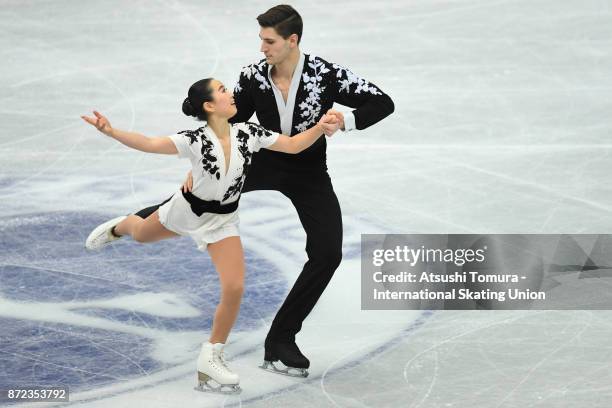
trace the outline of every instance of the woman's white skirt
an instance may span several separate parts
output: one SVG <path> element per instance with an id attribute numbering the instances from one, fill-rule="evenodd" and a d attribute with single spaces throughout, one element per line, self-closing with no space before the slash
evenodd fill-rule
<path id="1" fill-rule="evenodd" d="M 231 236 L 239 236 L 239 221 L 238 210 L 228 214 L 222 214 L 204 213 L 199 217 L 192 212 L 190 205 L 180 192 L 172 197 L 168 202 L 159 207 L 159 219 L 161 224 L 166 228 L 182 236 L 190 236 L 196 243 L 198 249 L 205 251 L 208 244 L 216 242 Z"/>

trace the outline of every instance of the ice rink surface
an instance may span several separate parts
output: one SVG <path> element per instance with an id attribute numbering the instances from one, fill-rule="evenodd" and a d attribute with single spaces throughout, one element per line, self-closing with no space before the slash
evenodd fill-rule
<path id="1" fill-rule="evenodd" d="M 305 260 L 305 237 L 291 203 L 275 191 L 246 193 L 241 204 L 241 226 L 248 267 L 244 304 L 227 350 L 232 367 L 241 375 L 242 395 L 223 397 L 193 392 L 198 344 L 206 339 L 218 294 L 217 279 L 209 259 L 186 238 L 145 246 L 125 241 L 97 254 L 84 251 L 83 242 L 90 230 L 102 221 L 161 201 L 177 190 L 189 166 L 186 161 L 134 152 L 95 132 L 78 118 L 96 108 L 108 116 L 114 126 L 159 136 L 199 126 L 179 111 L 189 84 L 211 75 L 232 87 L 242 66 L 260 59 L 257 16 L 276 3 L 267 2 L 157 1 L 3 1 L 0 11 L 0 201 L 0 388 L 69 384 L 72 407 L 176 407 L 241 406 L 262 407 L 612 407 L 612 314 L 607 311 L 463 311 L 459 312 L 361 311 L 359 242 L 361 233 L 609 233 L 612 228 L 611 149 L 612 75 L 612 1 L 382 1 L 292 2 L 305 21 L 302 51 L 344 65 L 379 86 L 395 100 L 396 112 L 368 130 L 336 135 L 328 145 L 328 166 L 342 207 L 345 230 L 344 259 L 331 284 L 305 325 L 297 341 L 313 363 L 307 380 L 270 375 L 257 368 L 263 356 L 263 341 L 270 322 Z"/>

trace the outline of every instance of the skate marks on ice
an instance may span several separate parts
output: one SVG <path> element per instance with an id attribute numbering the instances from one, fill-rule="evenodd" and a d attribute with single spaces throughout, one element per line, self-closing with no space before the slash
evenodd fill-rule
<path id="1" fill-rule="evenodd" d="M 421 324 L 418 330 L 404 332 L 385 349 L 377 353 L 375 358 L 365 359 L 363 364 L 348 364 L 336 373 L 331 372 L 320 379 L 321 390 L 312 383 L 305 387 L 296 387 L 265 399 L 252 401 L 251 407 L 288 406 L 296 400 L 313 406 L 356 407 L 494 407 L 498 408 L 523 407 L 551 408 L 585 406 L 606 408 L 612 397 L 611 376 L 608 363 L 612 358 L 612 347 L 605 344 L 611 330 L 608 311 L 443 311 L 423 317 L 427 324 Z M 327 401 L 320 399 L 322 389 Z"/>
<path id="2" fill-rule="evenodd" d="M 199 346 L 209 328 L 219 295 L 217 275 L 207 256 L 197 250 L 189 239 L 175 239 L 149 246 L 139 245 L 127 240 L 97 253 L 86 252 L 83 239 L 91 229 L 109 216 L 91 213 L 58 212 L 26 215 L 0 219 L 1 242 L 0 248 L 0 320 L 4 329 L 0 346 L 0 359 L 6 368 L 0 375 L 2 387 L 48 384 L 70 384 L 72 396 L 77 393 L 115 385 L 125 389 L 173 376 L 193 372 Z M 286 284 L 275 268 L 246 249 L 249 272 L 243 306 L 236 328 L 238 332 L 252 330 L 264 324 L 280 303 Z"/>
<path id="3" fill-rule="evenodd" d="M 71 401 L 103 406 L 109 403 L 131 405 L 139 395 L 161 406 L 170 399 L 187 403 L 218 404 L 223 397 L 199 394 L 192 390 L 196 384 L 195 361 L 200 343 L 207 335 L 218 296 L 217 277 L 207 256 L 196 250 L 191 240 L 180 238 L 147 246 L 124 240 L 93 254 L 83 248 L 84 239 L 93 227 L 115 214 L 105 215 L 75 211 L 30 214 L 0 219 L 3 241 L 0 250 L 1 260 L 0 317 L 7 331 L 0 348 L 0 357 L 9 369 L 0 380 L 3 386 L 67 383 L 71 385 Z M 303 248 L 305 237 L 296 214 L 282 195 L 270 193 L 244 195 L 241 216 L 247 266 L 246 289 L 240 315 L 227 352 L 234 370 L 241 375 L 242 401 L 301 385 L 294 378 L 280 379 L 278 375 L 262 372 L 263 340 L 272 318 L 306 259 Z M 360 323 L 378 320 L 373 314 L 360 315 L 359 268 L 360 233 L 377 229 L 360 221 L 346 219 L 345 260 L 299 338 L 300 346 L 315 359 L 310 371 L 316 381 L 329 363 L 337 358 L 337 348 L 347 336 L 356 340 L 364 350 L 371 350 L 393 337 L 411 322 L 405 317 L 387 324 L 379 336 L 362 336 Z M 325 325 L 330 336 L 323 345 L 318 337 L 318 330 Z M 334 326 L 343 321 L 349 324 L 339 329 Z"/>
<path id="4" fill-rule="evenodd" d="M 471 312 L 467 321 L 465 312 L 437 314 L 435 319 L 411 340 L 411 344 L 405 343 L 386 359 L 387 362 L 399 355 L 410 356 L 404 366 L 404 387 L 399 386 L 404 393 L 407 406 L 413 407 L 446 405 L 503 407 L 526 406 L 549 407 L 593 406 L 600 407 L 608 406 L 612 391 L 609 385 L 609 361 L 612 349 L 600 344 L 610 330 L 605 311 L 545 311 L 515 312 Z M 391 396 L 393 383 L 388 388 Z"/>
<path id="5" fill-rule="evenodd" d="M 446 311 L 433 314 L 425 325 L 367 363 L 368 371 L 363 366 L 343 370 L 341 375 L 328 377 L 325 383 L 328 398 L 333 406 L 428 407 L 488 407 L 505 408 L 521 406 L 546 407 L 572 407 L 579 406 L 608 407 L 612 392 L 610 381 L 609 362 L 612 357 L 612 347 L 601 346 L 602 340 L 608 337 L 610 329 L 609 314 L 603 311 Z M 285 402 L 295 398 L 295 394 L 285 396 Z M 351 394 L 350 390 L 369 390 Z"/>

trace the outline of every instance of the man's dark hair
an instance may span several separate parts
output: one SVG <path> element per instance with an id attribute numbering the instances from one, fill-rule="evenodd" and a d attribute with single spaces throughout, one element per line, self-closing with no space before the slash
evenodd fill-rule
<path id="1" fill-rule="evenodd" d="M 297 34 L 298 38 L 298 44 L 300 43 L 302 35 L 303 25 L 302 19 L 299 13 L 290 5 L 277 5 L 257 17 L 257 20 L 260 26 L 264 28 L 271 27 L 281 36 L 286 39 L 293 34 Z"/>

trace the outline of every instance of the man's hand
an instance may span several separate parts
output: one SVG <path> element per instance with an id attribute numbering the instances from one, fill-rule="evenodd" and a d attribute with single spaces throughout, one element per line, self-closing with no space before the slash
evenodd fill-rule
<path id="1" fill-rule="evenodd" d="M 333 135 L 336 131 L 340 129 L 344 129 L 344 118 L 342 113 L 333 109 L 329 109 L 325 115 L 336 119 L 334 120 L 332 119 L 327 122 L 328 124 L 324 126 L 325 135 L 329 136 Z"/>
<path id="2" fill-rule="evenodd" d="M 187 177 L 185 181 L 182 186 L 182 191 L 185 192 L 190 192 L 192 191 L 193 183 L 192 171 L 190 170 L 187 175 Z"/>
<path id="3" fill-rule="evenodd" d="M 329 137 L 333 135 L 337 129 L 337 121 L 336 116 L 332 115 L 324 114 L 320 119 L 318 123 L 318 124 L 321 128 L 322 132 L 327 136 L 329 136 Z"/>
<path id="4" fill-rule="evenodd" d="M 112 132 L 112 127 L 108 119 L 97 111 L 93 111 L 95 118 L 86 116 L 84 114 L 81 118 L 90 124 L 94 126 L 101 132 L 110 137 L 111 130 Z"/>

